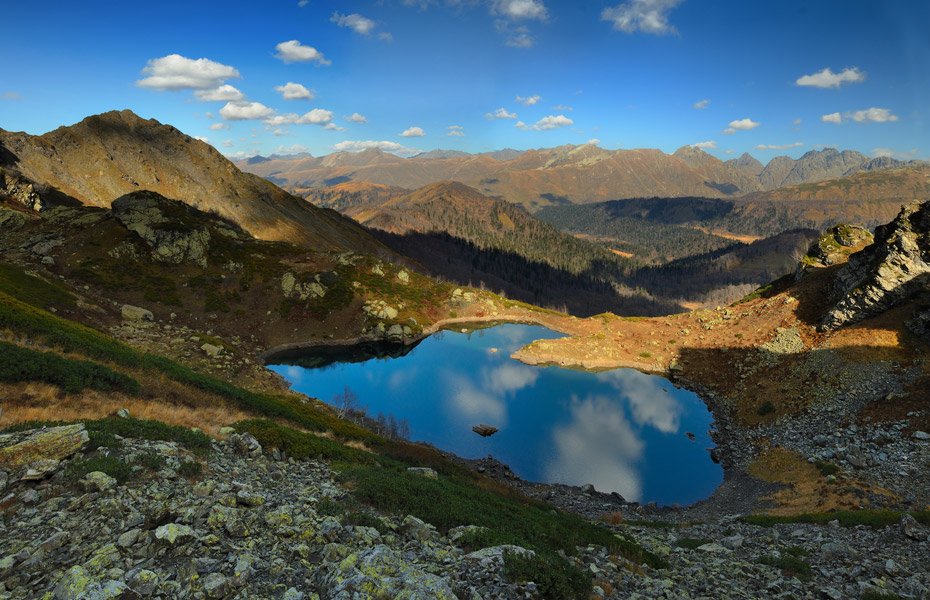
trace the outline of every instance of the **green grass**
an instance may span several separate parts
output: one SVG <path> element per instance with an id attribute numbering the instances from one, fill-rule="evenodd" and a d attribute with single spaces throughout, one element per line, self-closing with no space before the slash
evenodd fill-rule
<path id="1" fill-rule="evenodd" d="M 504 575 L 510 581 L 520 583 L 532 582 L 536 584 L 540 597 L 549 600 L 585 600 L 591 591 L 591 575 L 564 560 L 545 555 L 538 555 L 531 557 L 514 553 L 506 553 L 504 557 Z"/>
<path id="2" fill-rule="evenodd" d="M 65 469 L 64 474 L 65 478 L 71 481 L 76 482 L 84 478 L 88 473 L 98 471 L 102 472 L 117 480 L 117 482 L 121 484 L 125 483 L 131 479 L 132 475 L 131 467 L 127 463 L 117 456 L 109 455 L 111 456 L 94 456 L 89 458 L 77 460 L 72 463 Z"/>
<path id="3" fill-rule="evenodd" d="M 93 362 L 72 359 L 50 352 L 37 351 L 0 341 L 0 381 L 15 383 L 22 382 L 39 381 L 57 386 L 67 393 L 76 393 L 88 388 L 105 392 L 113 392 L 118 391 L 137 396 L 140 391 L 140 385 L 135 379 L 104 366 Z"/>
<path id="4" fill-rule="evenodd" d="M 875 590 L 875 588 L 864 592 L 860 600 L 903 600 L 903 597 L 897 594 Z"/>
<path id="5" fill-rule="evenodd" d="M 823 476 L 837 475 L 840 471 L 840 468 L 835 464 L 830 462 L 818 460 L 814 464 Z"/>
<path id="6" fill-rule="evenodd" d="M 700 538 L 679 538 L 676 543 L 677 547 L 692 550 L 694 550 L 706 544 L 711 543 L 712 540 Z"/>
<path id="7" fill-rule="evenodd" d="M 68 352 L 79 353 L 93 359 L 110 362 L 123 367 L 161 374 L 177 382 L 230 400 L 243 409 L 267 417 L 285 419 L 304 428 L 319 431 L 330 431 L 345 439 L 371 440 L 377 436 L 362 428 L 343 420 L 314 404 L 303 404 L 292 398 L 274 395 L 254 393 L 217 378 L 202 374 L 167 358 L 135 350 L 92 328 L 64 319 L 20 301 L 0 291 L 0 329 L 10 329 L 16 333 L 40 340 L 49 346 Z"/>
<path id="8" fill-rule="evenodd" d="M 346 446 L 334 440 L 295 430 L 265 419 L 253 419 L 235 423 L 234 428 L 239 432 L 247 432 L 254 436 L 264 448 L 275 448 L 285 451 L 289 456 L 298 460 L 321 457 L 329 460 L 356 463 L 373 463 L 375 459 L 372 454 Z"/>
<path id="9" fill-rule="evenodd" d="M 199 477 L 203 471 L 203 465 L 199 462 L 195 460 L 181 460 L 178 474 L 183 477 L 190 479 Z"/>
<path id="10" fill-rule="evenodd" d="M 0 289 L 28 304 L 39 307 L 57 306 L 62 307 L 74 307 L 76 303 L 74 296 L 63 288 L 28 274 L 18 267 L 0 262 Z"/>
<path id="11" fill-rule="evenodd" d="M 139 456 L 134 462 L 136 464 L 144 467 L 153 471 L 159 471 L 165 467 L 166 463 L 165 457 L 153 451 L 147 451 Z"/>
<path id="12" fill-rule="evenodd" d="M 759 559 L 759 563 L 779 569 L 784 575 L 798 578 L 799 580 L 806 581 L 810 579 L 812 574 L 810 564 L 800 557 L 785 553 L 778 557 L 770 556 L 766 556 Z"/>
<path id="13" fill-rule="evenodd" d="M 752 524 L 762 526 L 771 526 L 779 524 L 787 524 L 800 523 L 824 525 L 834 520 L 838 521 L 841 526 L 848 527 L 863 525 L 875 528 L 879 528 L 897 524 L 904 513 L 898 511 L 878 509 L 866 509 L 855 511 L 841 511 L 822 513 L 805 513 L 787 516 L 763 515 L 752 515 L 744 517 L 743 521 Z M 918 522 L 930 526 L 930 511 L 909 512 Z"/>
<path id="14" fill-rule="evenodd" d="M 664 561 L 630 541 L 613 534 L 610 530 L 593 524 L 576 515 L 555 511 L 547 505 L 515 500 L 455 478 L 431 479 L 407 472 L 404 465 L 384 464 L 378 466 L 350 465 L 342 469 L 340 477 L 358 500 L 382 511 L 399 515 L 413 515 L 435 526 L 444 532 L 455 526 L 472 525 L 487 527 L 491 533 L 486 542 L 491 545 L 513 544 L 544 552 L 563 551 L 572 555 L 578 546 L 593 544 L 604 546 L 638 564 L 644 563 L 655 568 L 665 567 Z"/>

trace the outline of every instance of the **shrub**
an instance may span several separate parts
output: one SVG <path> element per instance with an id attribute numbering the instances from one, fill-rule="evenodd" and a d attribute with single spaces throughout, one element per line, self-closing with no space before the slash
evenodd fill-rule
<path id="1" fill-rule="evenodd" d="M 10 382 L 39 381 L 56 385 L 68 393 L 76 393 L 88 388 L 103 391 L 121 391 L 135 395 L 140 392 L 140 385 L 135 379 L 94 362 L 70 359 L 51 352 L 45 352 L 28 349 L 4 342 L 0 342 L 0 380 Z"/>
<path id="2" fill-rule="evenodd" d="M 766 416 L 772 414 L 776 411 L 776 407 L 772 402 L 767 400 L 760 405 L 757 410 L 757 414 L 760 416 Z"/>
<path id="3" fill-rule="evenodd" d="M 235 429 L 240 432 L 247 432 L 254 436 L 263 447 L 276 448 L 285 452 L 290 456 L 298 460 L 310 458 L 321 457 L 331 460 L 355 463 L 369 463 L 374 462 L 374 457 L 370 454 L 344 445 L 336 441 L 311 434 L 305 433 L 283 426 L 271 421 L 260 419 L 254 419 L 239 422 L 234 425 Z"/>
<path id="4" fill-rule="evenodd" d="M 841 470 L 838 466 L 832 463 L 824 461 L 819 460 L 815 461 L 815 465 L 822 475 L 827 476 L 832 475 L 836 475 Z"/>
<path id="5" fill-rule="evenodd" d="M 811 565 L 801 558 L 790 554 L 784 553 L 780 557 L 768 556 L 760 558 L 759 563 L 780 569 L 785 576 L 790 576 L 795 577 L 803 581 L 811 579 Z"/>
<path id="6" fill-rule="evenodd" d="M 121 484 L 129 480 L 132 476 L 132 472 L 130 466 L 119 457 L 111 455 L 105 456 L 102 455 L 74 461 L 64 470 L 64 476 L 68 479 L 75 482 L 81 480 L 90 472 L 99 471 L 104 473 L 115 479 Z"/>
<path id="7" fill-rule="evenodd" d="M 136 464 L 154 471 L 158 471 L 165 467 L 166 461 L 165 457 L 152 451 L 148 451 L 139 456 L 135 461 Z"/>
<path id="8" fill-rule="evenodd" d="M 509 552 L 504 555 L 504 575 L 509 581 L 523 583 L 534 582 L 541 598 L 549 600 L 565 600 L 572 599 L 583 600 L 588 597 L 591 589 L 591 576 L 562 558 L 540 554 L 532 557 Z"/>
<path id="9" fill-rule="evenodd" d="M 199 477 L 203 471 L 203 466 L 200 462 L 193 460 L 182 460 L 178 472 L 181 476 L 189 479 Z"/>

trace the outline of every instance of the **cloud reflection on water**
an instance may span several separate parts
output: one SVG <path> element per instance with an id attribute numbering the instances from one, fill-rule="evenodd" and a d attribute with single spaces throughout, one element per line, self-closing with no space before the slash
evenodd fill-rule
<path id="1" fill-rule="evenodd" d="M 552 434 L 554 457 L 545 467 L 547 480 L 574 485 L 593 484 L 597 490 L 607 492 L 616 491 L 629 501 L 640 501 L 642 494 L 642 481 L 634 465 L 642 456 L 645 445 L 633 429 L 621 406 L 612 399 L 602 396 L 589 396 L 582 400 L 573 396 L 570 408 L 571 420 L 568 424 L 555 427 Z"/>
<path id="2" fill-rule="evenodd" d="M 631 369 L 621 369 L 597 374 L 598 379 L 616 388 L 622 397 L 628 401 L 634 421 L 639 425 L 649 425 L 666 434 L 673 434 L 679 432 L 682 409 L 681 403 L 659 385 L 660 380 Z"/>

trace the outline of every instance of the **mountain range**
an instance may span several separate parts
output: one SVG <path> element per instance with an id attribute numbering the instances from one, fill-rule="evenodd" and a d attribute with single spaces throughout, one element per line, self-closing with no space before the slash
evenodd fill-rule
<path id="1" fill-rule="evenodd" d="M 930 173 L 930 166 L 920 161 L 902 161 L 886 157 L 870 158 L 856 151 L 827 148 L 808 152 L 797 159 L 779 155 L 764 165 L 748 154 L 724 162 L 697 147 L 685 146 L 670 154 L 653 149 L 607 150 L 591 144 L 519 152 L 506 150 L 496 153 L 468 154 L 452 151 L 432 151 L 406 159 L 375 148 L 355 153 L 339 152 L 320 157 L 305 155 L 247 159 L 236 162 L 242 169 L 264 177 L 298 194 L 306 194 L 308 190 L 350 182 L 362 182 L 412 189 L 446 180 L 462 182 L 487 195 L 523 205 L 533 211 L 548 205 L 587 203 L 630 198 L 655 197 L 687 197 L 736 198 L 793 186 L 854 177 L 852 184 L 842 187 L 848 197 L 857 198 L 855 175 L 891 171 Z M 930 190 L 925 176 L 918 189 Z M 883 190 L 894 195 L 898 190 Z"/>

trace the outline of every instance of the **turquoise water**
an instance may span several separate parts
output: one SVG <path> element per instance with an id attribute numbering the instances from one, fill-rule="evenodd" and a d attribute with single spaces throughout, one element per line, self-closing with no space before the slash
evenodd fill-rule
<path id="1" fill-rule="evenodd" d="M 535 339 L 561 337 L 546 328 L 521 325 L 502 325 L 469 333 L 443 332 L 429 337 L 403 356 L 372 358 L 370 353 L 324 359 L 312 353 L 270 368 L 285 377 L 297 391 L 330 402 L 348 386 L 371 415 L 382 413 L 408 421 L 412 440 L 423 441 L 466 458 L 496 457 L 525 480 L 576 485 L 592 484 L 601 492 L 617 492 L 629 501 L 688 504 L 708 497 L 722 481 L 722 468 L 711 461 L 707 449 L 714 446 L 708 434 L 713 418 L 702 401 L 694 393 L 679 389 L 665 379 L 625 368 L 594 374 L 555 367 L 531 367 L 509 358 L 513 351 Z M 498 427 L 501 431 L 485 439 L 470 430 L 480 422 Z M 329 366 L 300 367 L 296 363 Z"/>

